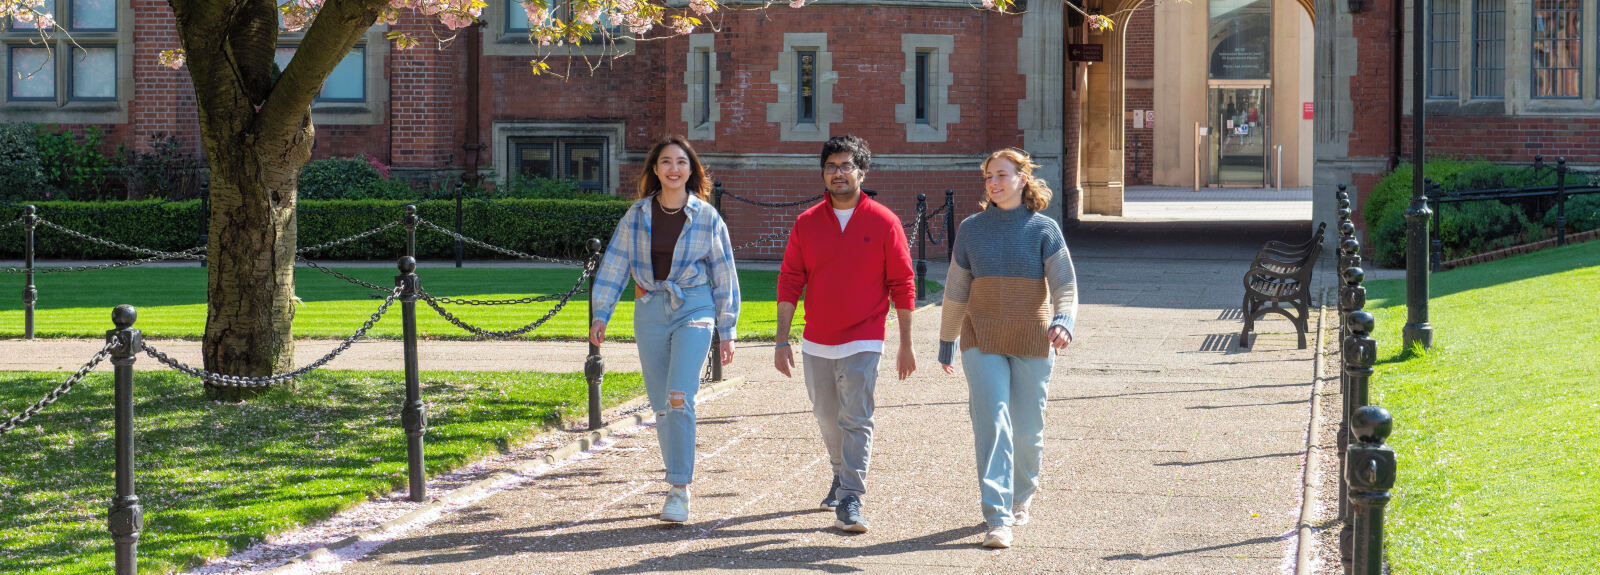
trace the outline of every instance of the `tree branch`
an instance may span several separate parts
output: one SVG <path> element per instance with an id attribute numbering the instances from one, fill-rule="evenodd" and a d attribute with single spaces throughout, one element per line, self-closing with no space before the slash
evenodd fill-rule
<path id="1" fill-rule="evenodd" d="M 269 132 L 286 132 L 300 129 L 300 122 L 288 120 L 304 115 L 332 71 L 375 22 L 381 9 L 388 5 L 388 0 L 327 0 L 303 38 L 294 56 L 271 90 L 253 124 L 253 130 L 265 135 Z"/>

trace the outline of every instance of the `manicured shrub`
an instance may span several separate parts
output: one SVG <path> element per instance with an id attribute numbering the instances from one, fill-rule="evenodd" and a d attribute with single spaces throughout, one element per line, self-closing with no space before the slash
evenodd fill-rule
<path id="1" fill-rule="evenodd" d="M 463 203 L 463 234 L 490 244 L 539 256 L 575 259 L 586 256 L 585 242 L 590 238 L 608 241 L 628 203 L 623 201 L 549 200 L 504 199 L 489 203 L 475 200 Z M 199 200 L 172 202 L 38 202 L 42 217 L 59 225 L 99 237 L 139 247 L 167 251 L 186 249 L 201 244 L 201 222 Z M 400 219 L 404 203 L 376 200 L 300 201 L 299 205 L 298 244 L 303 247 L 347 237 Z M 396 227 L 374 236 L 306 255 L 313 260 L 344 259 L 393 260 L 404 253 L 405 237 L 403 227 Z M 109 247 L 70 238 L 54 230 L 40 229 L 36 234 L 36 257 L 56 259 L 132 259 L 139 256 Z M 419 225 L 417 236 L 417 257 L 425 259 L 454 258 L 454 239 Z M 453 228 L 455 209 L 454 200 L 417 201 L 420 216 L 443 227 Z M 0 232 L 0 258 L 19 258 L 22 248 L 20 225 Z M 472 259 L 509 259 L 501 253 L 466 245 L 464 254 Z"/>
<path id="2" fill-rule="evenodd" d="M 45 181 L 43 166 L 37 152 L 34 125 L 19 123 L 0 123 L 0 199 L 15 202 L 45 200 L 50 191 Z"/>
<path id="3" fill-rule="evenodd" d="M 1432 205 L 1439 213 L 1439 234 L 1446 259 L 1455 259 L 1549 237 L 1539 218 L 1528 215 L 1544 209 L 1545 202 L 1537 200 L 1459 202 Z M 1409 164 L 1403 164 L 1383 178 L 1374 188 L 1360 208 L 1360 214 L 1366 224 L 1374 259 L 1382 266 L 1404 267 L 1406 224 L 1403 213 L 1409 207 L 1412 190 L 1413 167 Z M 1438 182 L 1443 193 L 1472 190 L 1522 187 L 1553 184 L 1556 178 L 1553 169 L 1534 170 L 1527 166 L 1505 166 L 1483 161 L 1466 161 L 1447 159 L 1429 159 L 1424 176 Z"/>
<path id="4" fill-rule="evenodd" d="M 351 158 L 331 158 L 309 162 L 302 170 L 298 180 L 298 200 L 362 200 L 366 199 L 399 200 L 415 199 L 419 197 L 407 182 L 389 177 L 387 166 L 361 155 Z"/>

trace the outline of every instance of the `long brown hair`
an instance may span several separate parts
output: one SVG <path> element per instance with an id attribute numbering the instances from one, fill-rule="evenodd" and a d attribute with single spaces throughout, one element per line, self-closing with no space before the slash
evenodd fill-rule
<path id="1" fill-rule="evenodd" d="M 1018 174 L 1024 181 L 1024 187 L 1022 191 L 1022 204 L 1030 213 L 1046 209 L 1053 194 L 1044 180 L 1033 175 L 1033 170 L 1041 166 L 1033 163 L 1028 153 L 1016 148 L 1006 148 L 993 153 L 980 164 L 980 170 L 985 170 L 990 162 L 996 159 L 1004 159 L 1016 165 Z M 980 209 L 987 209 L 989 202 L 986 190 L 983 200 L 979 202 Z"/>
<path id="2" fill-rule="evenodd" d="M 682 135 L 674 135 L 661 140 L 653 146 L 643 167 L 638 183 L 638 199 L 643 199 L 657 194 L 661 189 L 661 182 L 653 169 L 665 148 L 670 145 L 679 147 L 686 153 L 691 165 L 691 173 L 685 185 L 687 191 L 694 194 L 704 201 L 709 198 L 713 185 L 694 149 Z"/>

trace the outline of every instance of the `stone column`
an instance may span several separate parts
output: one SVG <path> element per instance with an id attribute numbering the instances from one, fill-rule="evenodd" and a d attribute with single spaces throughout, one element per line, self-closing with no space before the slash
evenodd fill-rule
<path id="1" fill-rule="evenodd" d="M 1047 214 L 1059 222 L 1062 214 L 1063 184 L 1063 132 L 1065 40 L 1064 29 L 1064 6 L 1059 2 L 1032 2 L 1023 16 L 1023 34 L 1018 40 L 1018 70 L 1025 78 L 1025 97 L 1018 101 L 1018 129 L 1023 133 L 1023 146 L 1040 166 L 1034 173 L 1046 181 L 1055 193 Z"/>
<path id="2" fill-rule="evenodd" d="M 1089 42 L 1104 45 L 1104 60 L 1090 65 L 1088 72 L 1087 98 L 1083 106 L 1083 142 L 1082 153 L 1084 200 L 1084 213 L 1121 216 L 1123 212 L 1124 68 L 1124 28 L 1126 18 L 1121 22 L 1117 22 L 1113 30 L 1090 33 Z"/>

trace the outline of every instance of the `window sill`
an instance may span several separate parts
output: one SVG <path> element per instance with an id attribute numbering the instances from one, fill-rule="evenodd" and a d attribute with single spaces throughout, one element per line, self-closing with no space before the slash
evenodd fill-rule
<path id="1" fill-rule="evenodd" d="M 128 113 L 123 101 L 70 101 L 61 106 L 53 101 L 7 101 L 0 104 L 0 121 L 17 122 L 72 124 L 128 124 Z"/>

